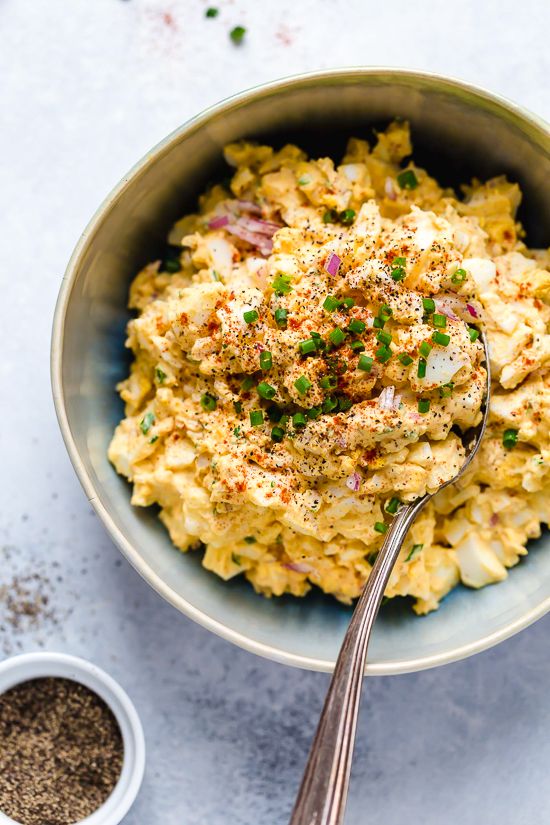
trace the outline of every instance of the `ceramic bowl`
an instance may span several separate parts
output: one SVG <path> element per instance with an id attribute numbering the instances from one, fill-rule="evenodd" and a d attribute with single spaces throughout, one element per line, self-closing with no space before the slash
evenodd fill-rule
<path id="1" fill-rule="evenodd" d="M 134 801 L 142 783 L 145 763 L 145 744 L 142 726 L 134 705 L 120 685 L 107 673 L 86 660 L 66 654 L 51 652 L 36 652 L 12 657 L 0 663 L 0 694 L 24 682 L 34 679 L 49 677 L 63 678 L 78 682 L 97 694 L 109 707 L 117 720 L 123 740 L 124 754 L 121 774 L 111 794 L 98 809 L 74 825 L 118 825 L 126 815 Z M 0 825 L 18 825 L 17 821 L 10 818 L 0 811 Z"/>
<path id="2" fill-rule="evenodd" d="M 287 79 L 242 93 L 210 109 L 183 125 L 145 156 L 123 179 L 91 220 L 75 250 L 62 285 L 55 316 L 52 352 L 53 391 L 59 421 L 71 459 L 86 493 L 114 540 L 142 576 L 169 602 L 202 625 L 246 649 L 288 664 L 326 671 L 332 670 L 351 610 L 316 592 L 304 599 L 263 599 L 244 580 L 225 583 L 201 567 L 198 554 L 183 555 L 174 549 L 153 508 L 145 510 L 130 506 L 130 485 L 114 472 L 105 455 L 111 435 L 124 410 L 113 388 L 127 373 L 129 361 L 124 346 L 129 282 L 143 264 L 158 257 L 171 223 L 191 209 L 205 184 L 225 174 L 221 147 L 244 136 L 279 144 L 294 140 L 315 155 L 341 155 L 348 135 L 371 136 L 373 127 L 382 126 L 398 115 L 411 121 L 416 160 L 446 185 L 505 173 L 522 185 L 524 199 L 520 215 L 528 231 L 530 246 L 542 246 L 550 241 L 550 134 L 548 125 L 509 102 L 456 80 L 402 70 L 361 68 L 328 71 Z M 550 608 L 550 550 L 545 539 L 530 544 L 530 554 L 501 584 L 476 592 L 459 587 L 445 600 L 439 612 L 417 619 L 406 605 L 389 606 L 381 613 L 372 641 L 367 672 L 381 674 L 404 672 L 447 663 L 491 646 L 533 622 Z"/>

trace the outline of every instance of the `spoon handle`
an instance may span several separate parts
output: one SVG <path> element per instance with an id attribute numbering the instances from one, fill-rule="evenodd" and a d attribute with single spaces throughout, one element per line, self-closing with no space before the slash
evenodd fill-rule
<path id="1" fill-rule="evenodd" d="M 387 583 L 409 528 L 419 512 L 431 496 L 427 495 L 410 505 L 402 507 L 393 519 L 368 580 L 355 609 L 341 648 L 291 817 L 288 825 L 341 825 L 344 816 L 368 645 L 371 633 Z"/>

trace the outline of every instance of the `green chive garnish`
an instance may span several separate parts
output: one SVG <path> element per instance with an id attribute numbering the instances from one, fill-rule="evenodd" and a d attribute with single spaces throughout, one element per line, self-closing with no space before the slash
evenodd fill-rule
<path id="1" fill-rule="evenodd" d="M 432 349 L 432 346 L 427 342 L 422 342 L 419 347 L 419 351 L 422 356 L 426 358 L 430 353 Z"/>
<path id="2" fill-rule="evenodd" d="M 285 329 L 287 325 L 288 314 L 288 310 L 284 308 L 277 308 L 274 313 L 274 318 L 277 325 L 280 329 Z"/>
<path id="3" fill-rule="evenodd" d="M 424 358 L 420 358 L 418 363 L 417 376 L 420 378 L 424 378 L 426 374 L 426 369 L 427 363 L 425 359 Z"/>
<path id="4" fill-rule="evenodd" d="M 363 333 L 366 328 L 366 324 L 362 321 L 358 319 L 352 319 L 348 326 L 348 330 L 354 333 L 359 334 Z"/>
<path id="5" fill-rule="evenodd" d="M 324 376 L 319 380 L 319 384 L 321 388 L 326 389 L 334 389 L 337 385 L 338 380 L 336 376 L 328 375 L 330 376 Z"/>
<path id="6" fill-rule="evenodd" d="M 332 397 L 328 397 L 323 401 L 322 408 L 323 413 L 329 413 L 338 407 L 338 401 Z"/>
<path id="7" fill-rule="evenodd" d="M 333 223 L 337 221 L 338 217 L 337 212 L 334 210 L 328 210 L 326 211 L 325 211 L 322 218 L 324 223 Z"/>
<path id="8" fill-rule="evenodd" d="M 340 397 L 338 400 L 338 409 L 343 412 L 349 410 L 353 406 L 353 402 L 349 398 L 345 397 Z"/>
<path id="9" fill-rule="evenodd" d="M 314 420 L 318 418 L 321 415 L 322 411 L 322 407 L 320 406 L 315 406 L 317 407 L 313 407 L 308 410 L 306 410 L 306 415 L 309 419 Z"/>
<path id="10" fill-rule="evenodd" d="M 362 354 L 359 358 L 357 368 L 367 372 L 371 372 L 374 362 L 373 358 Z"/>
<path id="11" fill-rule="evenodd" d="M 399 360 L 404 366 L 408 366 L 413 362 L 413 358 L 407 354 L 403 353 L 398 356 Z"/>
<path id="12" fill-rule="evenodd" d="M 392 497 L 388 503 L 385 509 L 388 514 L 394 515 L 397 511 L 401 503 L 400 499 L 396 497 Z"/>
<path id="13" fill-rule="evenodd" d="M 148 433 L 152 426 L 155 422 L 155 415 L 151 412 L 147 412 L 144 416 L 139 425 L 142 433 L 145 435 Z M 215 407 L 215 398 L 214 401 L 214 406 L 212 409 Z M 202 398 L 201 403 L 202 405 Z"/>
<path id="14" fill-rule="evenodd" d="M 480 334 L 478 330 L 472 327 L 469 327 L 468 329 L 470 340 L 474 343 L 478 338 Z"/>
<path id="15" fill-rule="evenodd" d="M 305 427 L 307 422 L 304 414 L 299 412 L 292 416 L 292 421 L 294 428 L 298 428 Z"/>
<path id="16" fill-rule="evenodd" d="M 386 533 L 388 529 L 388 525 L 382 522 L 376 522 L 374 525 L 374 530 L 379 533 L 384 534 Z"/>
<path id="17" fill-rule="evenodd" d="M 386 321 L 380 317 L 375 317 L 373 321 L 373 327 L 375 328 L 382 329 L 384 326 Z"/>
<path id="18" fill-rule="evenodd" d="M 397 182 L 401 189 L 415 189 L 418 185 L 418 180 L 415 173 L 411 168 L 402 172 L 397 175 Z"/>
<path id="19" fill-rule="evenodd" d="M 423 298 L 422 301 L 423 307 L 426 312 L 430 314 L 434 312 L 435 310 L 435 302 L 433 299 L 429 298 Z"/>
<path id="20" fill-rule="evenodd" d="M 447 319 L 445 315 L 436 313 L 432 317 L 432 322 L 434 326 L 441 329 L 446 328 L 447 324 Z"/>
<path id="21" fill-rule="evenodd" d="M 354 341 L 350 344 L 350 348 L 355 352 L 361 352 L 365 350 L 365 346 L 361 341 L 357 340 L 355 341 Z"/>
<path id="22" fill-rule="evenodd" d="M 276 394 L 276 389 L 272 386 L 265 382 L 260 382 L 256 389 L 259 396 L 267 400 L 273 399 Z"/>
<path id="23" fill-rule="evenodd" d="M 395 267 L 404 267 L 406 264 L 406 258 L 404 257 L 395 257 L 392 264 Z"/>
<path id="24" fill-rule="evenodd" d="M 246 33 L 246 28 L 240 25 L 238 25 L 231 30 L 229 34 L 230 38 L 234 44 L 239 45 L 241 44 L 243 40 Z"/>
<path id="25" fill-rule="evenodd" d="M 392 354 L 391 349 L 385 345 L 375 351 L 375 356 L 380 362 L 385 363 L 391 358 Z"/>
<path id="26" fill-rule="evenodd" d="M 260 368 L 264 371 L 271 369 L 272 365 L 272 356 L 271 352 L 265 350 L 260 353 Z"/>
<path id="27" fill-rule="evenodd" d="M 160 368 L 157 367 L 155 370 L 155 377 L 158 383 L 162 384 L 166 378 L 167 376 L 165 372 Z"/>
<path id="28" fill-rule="evenodd" d="M 381 330 L 376 333 L 377 340 L 383 344 L 389 345 L 392 341 L 392 335 L 388 332 Z"/>
<path id="29" fill-rule="evenodd" d="M 290 284 L 291 278 L 288 274 L 279 273 L 274 279 L 272 283 L 272 287 L 276 294 L 280 296 L 288 294 L 292 291 L 292 287 Z"/>
<path id="30" fill-rule="evenodd" d="M 344 331 L 339 328 L 336 328 L 330 332 L 328 337 L 333 345 L 338 346 L 342 344 L 345 339 L 346 335 Z"/>
<path id="31" fill-rule="evenodd" d="M 393 311 L 389 305 L 385 304 L 383 304 L 380 308 L 379 312 L 379 316 L 384 318 L 386 322 L 393 313 Z"/>
<path id="32" fill-rule="evenodd" d="M 342 302 L 334 296 L 328 295 L 323 303 L 323 308 L 329 312 L 333 312 L 340 307 Z"/>
<path id="33" fill-rule="evenodd" d="M 416 553 L 420 552 L 423 548 L 424 544 L 414 544 L 412 548 L 407 556 L 405 560 L 407 562 L 411 560 Z"/>
<path id="34" fill-rule="evenodd" d="M 449 397 L 452 395 L 452 391 L 454 387 L 454 383 L 452 382 L 448 382 L 447 384 L 443 385 L 439 388 L 440 396 L 440 397 L 444 398 L 445 397 Z"/>
<path id="35" fill-rule="evenodd" d="M 441 331 L 437 331 L 432 334 L 432 339 L 435 343 L 446 347 L 450 342 L 450 337 L 448 334 L 440 332 Z"/>
<path id="36" fill-rule="evenodd" d="M 249 413 L 250 423 L 253 426 L 261 426 L 264 422 L 264 416 L 262 410 L 254 410 Z"/>
<path id="37" fill-rule="evenodd" d="M 249 310 L 251 311 L 246 311 L 243 313 L 243 317 L 246 323 L 249 324 L 253 323 L 258 320 L 259 316 L 257 311 L 255 310 Z"/>
<path id="38" fill-rule="evenodd" d="M 242 403 L 239 401 L 235 402 L 233 402 L 233 404 L 234 410 L 236 414 L 241 414 L 242 410 Z"/>
<path id="39" fill-rule="evenodd" d="M 518 439 L 518 429 L 508 429 L 503 432 L 502 442 L 505 449 L 513 449 L 517 445 Z"/>
<path id="40" fill-rule="evenodd" d="M 342 300 L 342 304 L 348 309 L 352 308 L 355 304 L 355 300 L 350 297 L 346 297 Z"/>
<path id="41" fill-rule="evenodd" d="M 351 225 L 356 217 L 356 212 L 352 209 L 346 209 L 341 212 L 339 216 L 341 223 L 345 225 Z"/>
<path id="42" fill-rule="evenodd" d="M 278 426 L 272 428 L 271 433 L 271 438 L 273 442 L 278 443 L 282 442 L 285 434 L 285 430 Z"/>
<path id="43" fill-rule="evenodd" d="M 251 376 L 247 376 L 242 382 L 241 385 L 241 389 L 246 392 L 250 390 L 254 386 L 255 382 L 253 378 Z"/>
<path id="44" fill-rule="evenodd" d="M 252 544 L 256 543 L 256 538 L 253 536 L 245 536 L 244 539 L 245 543 L 250 544 Z"/>
<path id="45" fill-rule="evenodd" d="M 460 268 L 455 271 L 451 278 L 451 281 L 456 284 L 460 284 L 464 282 L 467 278 L 467 272 L 464 268 Z"/>
<path id="46" fill-rule="evenodd" d="M 391 276 L 394 281 L 398 282 L 403 281 L 406 275 L 405 271 L 403 267 L 396 267 L 391 270 Z"/>
<path id="47" fill-rule="evenodd" d="M 209 18 L 213 18 L 217 17 L 219 13 L 219 9 L 215 7 L 210 7 L 206 9 L 205 13 L 205 17 Z"/>
<path id="48" fill-rule="evenodd" d="M 310 339 L 303 341 L 299 343 L 299 347 L 301 354 L 306 355 L 316 351 L 317 347 L 314 339 L 310 337 Z"/>
<path id="49" fill-rule="evenodd" d="M 206 393 L 202 395 L 200 402 L 202 407 L 206 411 L 213 411 L 217 406 L 217 401 L 216 397 L 209 393 Z"/>
<path id="50" fill-rule="evenodd" d="M 311 387 L 312 383 L 308 380 L 306 376 L 303 375 L 293 383 L 300 395 L 305 395 Z"/>
<path id="51" fill-rule="evenodd" d="M 423 414 L 424 414 L 428 412 L 430 408 L 430 399 L 419 399 L 418 404 L 418 411 Z"/>

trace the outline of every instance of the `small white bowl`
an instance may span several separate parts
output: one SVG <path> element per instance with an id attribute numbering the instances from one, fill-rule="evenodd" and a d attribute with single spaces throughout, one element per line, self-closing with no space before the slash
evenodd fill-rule
<path id="1" fill-rule="evenodd" d="M 69 655 L 58 653 L 39 652 L 15 656 L 0 663 L 0 695 L 15 686 L 29 680 L 47 677 L 60 677 L 80 683 L 98 695 L 112 711 L 120 727 L 124 750 L 122 770 L 118 781 L 109 797 L 96 811 L 74 825 L 118 825 L 131 807 L 141 786 L 145 764 L 145 741 L 141 723 L 132 701 L 118 683 L 104 671 L 83 659 Z M 0 825 L 20 825 L 16 821 L 0 812 Z"/>

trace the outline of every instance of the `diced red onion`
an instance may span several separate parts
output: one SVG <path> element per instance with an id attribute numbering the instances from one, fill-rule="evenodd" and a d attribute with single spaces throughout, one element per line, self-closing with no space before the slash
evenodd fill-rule
<path id="1" fill-rule="evenodd" d="M 479 315 L 477 311 L 473 305 L 467 302 L 466 307 L 467 311 L 469 312 L 471 316 L 475 318 L 479 318 Z"/>
<path id="2" fill-rule="evenodd" d="M 499 522 L 499 518 L 498 514 L 495 513 L 491 515 L 490 520 L 489 522 L 491 527 L 494 527 Z"/>
<path id="3" fill-rule="evenodd" d="M 229 219 L 226 214 L 212 219 L 208 223 L 209 229 L 216 229 L 221 228 L 225 226 L 229 223 Z"/>
<path id="4" fill-rule="evenodd" d="M 240 209 L 248 212 L 252 214 L 261 215 L 262 211 L 260 207 L 252 201 L 238 199 L 236 202 Z"/>
<path id="5" fill-rule="evenodd" d="M 439 313 L 444 315 L 450 319 L 456 321 L 460 318 L 455 314 L 453 305 L 451 302 L 452 299 L 441 299 L 435 298 L 434 301 L 436 309 Z"/>
<path id="6" fill-rule="evenodd" d="M 397 199 L 397 195 L 394 186 L 392 178 L 387 177 L 385 181 L 385 185 L 384 187 L 385 193 L 390 200 L 394 201 Z"/>
<path id="7" fill-rule="evenodd" d="M 338 272 L 339 268 L 341 264 L 341 259 L 334 253 L 330 253 L 325 263 L 324 268 L 330 275 L 335 276 Z"/>
<path id="8" fill-rule="evenodd" d="M 268 256 L 272 252 L 273 246 L 272 240 L 264 235 L 250 231 L 237 224 L 227 224 L 226 229 L 229 233 L 254 246 L 259 250 L 262 255 Z"/>
<path id="9" fill-rule="evenodd" d="M 351 490 L 355 492 L 359 491 L 361 484 L 362 479 L 359 473 L 353 472 L 347 479 L 345 483 L 347 487 Z"/>
<path id="10" fill-rule="evenodd" d="M 380 394 L 377 400 L 378 405 L 381 409 L 388 410 L 392 409 L 394 401 L 395 388 L 393 385 L 384 388 Z"/>
<path id="11" fill-rule="evenodd" d="M 305 563 L 299 562 L 290 562 L 282 565 L 284 568 L 300 573 L 308 573 L 312 572 L 314 568 L 310 565 Z"/>
<path id="12" fill-rule="evenodd" d="M 237 219 L 236 223 L 249 231 L 265 235 L 271 238 L 275 232 L 281 228 L 281 225 L 271 222 L 270 222 L 244 216 Z"/>

